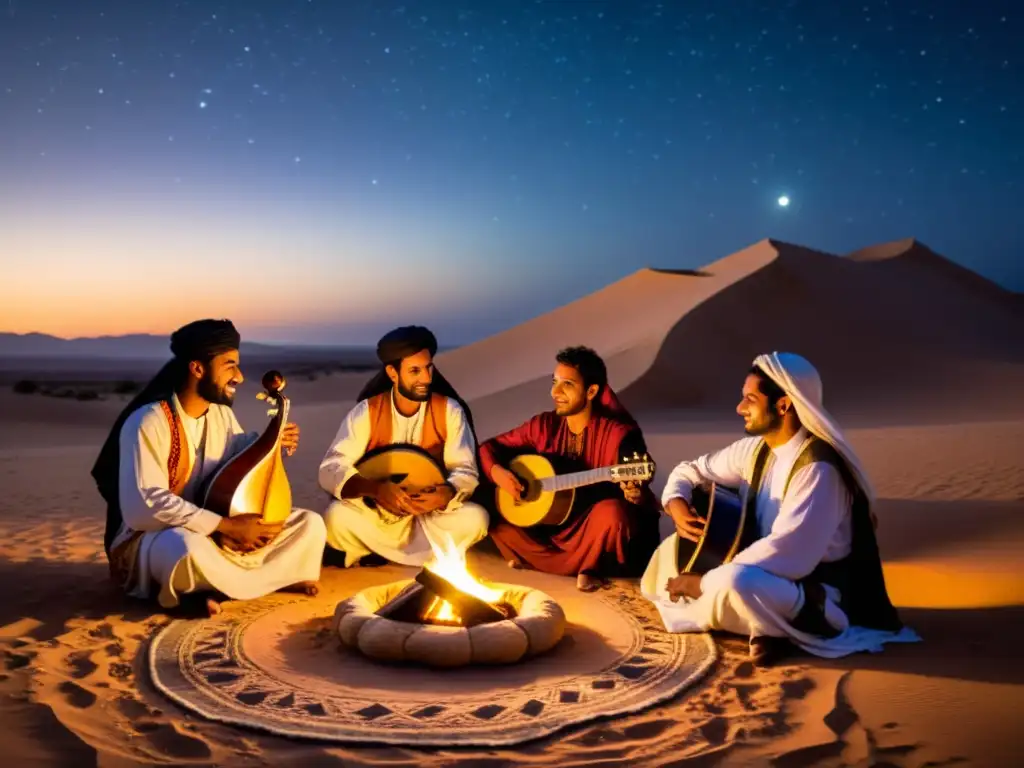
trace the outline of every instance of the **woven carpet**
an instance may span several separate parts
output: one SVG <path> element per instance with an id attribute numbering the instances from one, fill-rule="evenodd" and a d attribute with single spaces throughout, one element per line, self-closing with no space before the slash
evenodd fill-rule
<path id="1" fill-rule="evenodd" d="M 566 637 L 547 654 L 507 667 L 468 667 L 446 670 L 377 663 L 344 646 L 329 627 L 335 604 L 361 587 L 357 583 L 311 600 L 282 595 L 231 605 L 231 609 L 210 620 L 175 621 L 162 629 L 149 646 L 149 668 L 155 687 L 180 706 L 210 720 L 283 736 L 331 741 L 428 746 L 504 746 L 542 737 L 578 723 L 642 710 L 673 697 L 701 678 L 717 658 L 714 643 L 708 635 L 674 635 L 664 632 L 656 612 L 630 583 L 587 594 L 574 590 L 573 580 L 526 572 L 515 576 L 517 581 L 543 590 L 560 602 L 567 617 Z M 383 569 L 367 577 L 378 583 L 409 577 L 412 572 Z"/>

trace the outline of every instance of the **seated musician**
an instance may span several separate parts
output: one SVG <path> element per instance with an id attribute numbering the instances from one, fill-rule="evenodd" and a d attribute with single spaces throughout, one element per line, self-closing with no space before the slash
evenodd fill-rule
<path id="1" fill-rule="evenodd" d="M 618 464 L 627 456 L 647 453 L 642 432 L 608 385 L 605 362 L 590 348 L 580 346 L 564 349 L 557 354 L 551 393 L 555 409 L 540 413 L 523 424 L 480 445 L 481 470 L 494 484 L 519 499 L 524 487 L 506 465 L 516 454 L 537 453 L 558 461 L 557 472 L 580 471 Z M 554 574 L 576 576 L 579 590 L 592 591 L 601 585 L 602 577 L 624 575 L 641 571 L 658 542 L 658 504 L 648 485 L 631 481 L 617 485 L 605 482 L 579 488 L 569 518 L 560 526 L 533 526 L 526 529 L 499 518 L 489 533 L 505 559 L 514 567 L 524 566 Z"/>
<path id="2" fill-rule="evenodd" d="M 242 430 L 231 408 L 237 387 L 243 382 L 239 356 L 240 336 L 229 320 L 199 320 L 176 330 L 171 337 L 172 358 L 118 417 L 91 472 L 108 506 L 105 545 L 113 576 L 130 596 L 156 599 L 163 608 L 212 614 L 219 612 L 218 598 L 253 599 L 281 589 L 315 594 L 326 539 L 322 521 L 316 514 L 296 508 L 284 523 L 265 524 L 259 514 L 225 517 L 196 505 L 204 483 L 259 436 Z M 281 446 L 293 452 L 298 442 L 298 426 L 289 424 Z"/>
<path id="3" fill-rule="evenodd" d="M 464 551 L 486 536 L 488 519 L 485 509 L 467 500 L 479 483 L 476 453 L 477 446 L 470 409 L 434 365 L 437 343 L 434 333 L 421 326 L 403 326 L 388 333 L 378 342 L 377 353 L 383 369 L 364 386 L 355 405 L 345 417 L 319 467 L 319 485 L 334 498 L 324 512 L 329 546 L 344 553 L 344 566 L 348 567 L 381 559 L 405 565 L 422 565 L 431 558 L 434 546 L 444 548 L 451 544 Z M 411 494 L 389 481 L 360 476 L 355 464 L 369 451 L 393 444 L 413 444 L 426 450 L 447 473 L 446 481 L 431 492 Z"/>
<path id="4" fill-rule="evenodd" d="M 917 640 L 915 633 L 903 627 L 888 597 L 874 531 L 873 492 L 864 469 L 836 423 L 823 407 L 822 381 L 810 362 L 792 353 L 772 353 L 757 357 L 744 382 L 737 412 L 743 419 L 747 436 L 716 452 L 678 464 L 668 478 L 661 499 L 677 530 L 658 548 L 642 580 L 641 589 L 658 606 L 667 630 L 674 632 L 726 631 L 749 637 L 750 656 L 759 667 L 773 664 L 796 646 L 817 656 L 836 657 L 864 650 L 879 650 L 884 642 Z M 727 562 L 703 574 L 679 573 L 676 557 L 677 536 L 697 542 L 706 523 L 690 506 L 692 488 L 712 482 L 741 491 L 753 505 L 753 541 Z"/>

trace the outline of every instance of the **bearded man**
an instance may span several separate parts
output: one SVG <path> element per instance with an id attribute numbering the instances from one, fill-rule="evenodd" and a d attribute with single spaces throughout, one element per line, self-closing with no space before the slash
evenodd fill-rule
<path id="1" fill-rule="evenodd" d="M 551 392 L 554 408 L 538 414 L 520 426 L 485 442 L 480 449 L 481 469 L 494 484 L 519 499 L 525 488 L 506 465 L 516 454 L 527 452 L 553 458 L 567 471 L 579 471 L 618 464 L 626 457 L 647 452 L 641 429 L 618 400 L 608 383 L 606 367 L 599 355 L 587 346 L 565 348 L 556 355 Z M 578 489 L 569 518 L 559 526 L 534 526 L 527 529 L 500 519 L 489 533 L 504 558 L 514 567 L 524 566 L 549 573 L 576 576 L 580 591 L 595 591 L 605 577 L 639 573 L 658 543 L 658 504 L 648 485 L 629 481 L 618 486 L 602 483 Z"/>
<path id="2" fill-rule="evenodd" d="M 325 528 L 317 514 L 296 508 L 284 523 L 268 524 L 258 514 L 224 517 L 198 505 L 204 485 L 225 464 L 254 441 L 260 433 L 244 433 L 231 408 L 236 390 L 244 380 L 240 365 L 240 336 L 230 321 L 206 319 L 191 323 L 172 333 L 170 344 L 173 357 L 123 411 L 115 422 L 91 473 L 108 507 L 104 543 L 114 580 L 131 596 L 146 599 L 155 596 L 162 608 L 213 614 L 221 610 L 215 594 L 232 599 L 252 599 L 283 589 L 315 595 L 325 543 Z M 299 430 L 295 424 L 287 424 L 281 443 L 290 455 L 298 446 Z"/>
<path id="3" fill-rule="evenodd" d="M 873 490 L 860 461 L 833 418 L 824 410 L 821 378 L 815 368 L 799 355 L 778 352 L 758 356 L 746 377 L 737 409 L 748 436 L 719 451 L 679 464 L 668 477 L 661 499 L 677 530 L 660 545 L 642 578 L 641 591 L 657 606 L 668 632 L 722 630 L 748 636 L 751 659 L 761 667 L 774 663 L 795 646 L 821 657 L 837 657 L 865 650 L 878 651 L 885 642 L 919 640 L 915 632 L 903 626 L 887 594 L 874 528 Z M 694 486 L 712 483 L 740 490 L 745 510 L 753 503 L 755 539 L 730 560 L 703 575 L 678 572 L 676 556 L 678 537 L 698 541 L 706 522 L 689 506 Z"/>
<path id="4" fill-rule="evenodd" d="M 482 507 L 468 500 L 479 483 L 476 455 L 477 445 L 470 410 L 452 386 L 433 365 L 438 343 L 432 331 L 421 326 L 402 326 L 381 337 L 376 350 L 383 369 L 359 392 L 356 405 L 347 413 L 319 468 L 319 485 L 334 498 L 324 512 L 329 546 L 344 553 L 344 565 L 349 568 L 372 555 L 403 565 L 424 565 L 435 549 L 452 545 L 463 552 L 487 535 L 488 515 Z M 425 449 L 445 470 L 445 482 L 430 493 L 408 494 L 396 483 L 371 479 L 360 475 L 356 465 L 369 450 L 406 443 Z"/>

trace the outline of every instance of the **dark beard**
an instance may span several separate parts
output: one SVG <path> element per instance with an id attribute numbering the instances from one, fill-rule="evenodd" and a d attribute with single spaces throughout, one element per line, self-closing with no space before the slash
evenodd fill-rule
<path id="1" fill-rule="evenodd" d="M 429 386 L 425 394 L 421 395 L 412 390 L 406 388 L 400 380 L 397 384 L 397 389 L 400 395 L 414 402 L 426 402 L 430 397 L 431 392 Z"/>
<path id="2" fill-rule="evenodd" d="M 744 431 L 747 435 L 754 436 L 762 436 L 776 431 L 782 426 L 783 420 L 783 415 L 774 411 L 768 419 L 750 427 L 745 427 Z"/>
<path id="3" fill-rule="evenodd" d="M 197 385 L 197 394 L 205 400 L 212 404 L 228 406 L 233 406 L 233 397 L 228 395 L 223 389 L 218 390 L 212 379 L 205 374 L 199 381 Z"/>

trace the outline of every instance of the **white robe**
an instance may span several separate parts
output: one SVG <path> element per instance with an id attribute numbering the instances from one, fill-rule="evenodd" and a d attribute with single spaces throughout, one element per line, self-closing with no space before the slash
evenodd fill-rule
<path id="1" fill-rule="evenodd" d="M 184 427 L 191 473 L 180 497 L 170 492 L 166 463 L 171 449 L 171 428 L 159 403 L 141 407 L 127 418 L 120 434 L 119 498 L 124 522 L 112 546 L 116 546 L 137 531 L 144 532 L 138 552 L 137 579 L 127 590 L 130 595 L 146 599 L 155 585 L 159 589 L 158 602 L 168 609 L 178 604 L 182 593 L 216 590 L 233 599 L 253 599 L 299 582 L 319 580 L 326 533 L 321 518 L 313 512 L 294 508 L 281 532 L 271 543 L 250 554 L 231 553 L 218 547 L 211 538 L 222 517 L 195 504 L 203 484 L 223 463 L 241 451 L 259 435 L 243 432 L 230 406 L 212 405 L 198 420 L 187 415 L 175 395 L 172 402 Z"/>
<path id="2" fill-rule="evenodd" d="M 355 465 L 365 452 L 371 438 L 371 429 L 368 400 L 361 401 L 347 414 L 320 465 L 319 480 L 321 487 L 335 499 L 324 511 L 328 545 L 346 553 L 345 566 L 351 566 L 372 552 L 398 564 L 421 566 L 432 557 L 434 547 L 454 546 L 463 552 L 486 536 L 490 519 L 485 509 L 478 504 L 465 501 L 475 490 L 479 482 L 475 442 L 461 406 L 456 400 L 448 397 L 446 412 L 447 437 L 443 455 L 448 481 L 456 490 L 456 495 L 444 509 L 421 515 L 405 517 L 397 522 L 385 523 L 374 508 L 367 506 L 362 498 L 341 499 L 341 490 L 352 476 L 358 474 Z M 393 395 L 390 399 L 392 431 L 391 443 L 420 444 L 429 404 L 424 401 L 417 412 L 410 417 L 403 416 L 395 407 Z"/>
<path id="3" fill-rule="evenodd" d="M 696 599 L 682 598 L 672 603 L 666 588 L 667 580 L 678 575 L 676 563 L 677 534 L 671 534 L 654 553 L 641 582 L 641 592 L 656 605 L 668 632 L 700 632 L 716 629 L 754 637 L 760 635 L 787 637 L 806 651 L 823 657 L 837 657 L 864 650 L 879 651 L 884 642 L 908 642 L 920 639 L 908 627 L 896 633 L 852 626 L 839 605 L 841 596 L 835 588 L 826 584 L 825 619 L 841 633 L 829 639 L 799 631 L 790 624 L 804 604 L 803 588 L 794 582 L 810 574 L 819 563 L 841 559 L 850 553 L 852 542 L 852 497 L 834 466 L 815 462 L 796 471 L 784 496 L 786 480 L 809 435 L 803 428 L 789 442 L 770 451 L 755 506 L 760 539 L 738 553 L 731 562 L 710 571 L 701 578 L 702 597 Z M 751 466 L 760 438 L 744 438 L 721 450 L 678 465 L 668 477 L 662 496 L 663 505 L 678 497 L 690 502 L 693 486 L 711 481 L 747 492 Z"/>

